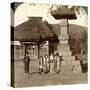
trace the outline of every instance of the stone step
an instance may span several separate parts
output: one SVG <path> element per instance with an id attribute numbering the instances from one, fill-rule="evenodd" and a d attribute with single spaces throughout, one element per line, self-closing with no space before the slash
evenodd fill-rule
<path id="1" fill-rule="evenodd" d="M 61 67 L 61 73 L 66 72 L 78 73 L 76 72 L 81 73 L 82 72 L 81 67 L 81 65 L 74 65 L 76 66 L 72 65 L 65 65 L 67 66 L 64 65 L 62 66 Z"/>
<path id="2" fill-rule="evenodd" d="M 62 44 L 64 45 L 60 44 L 57 46 L 57 49 L 60 51 L 70 51 L 70 46 L 67 44 Z"/>
<path id="3" fill-rule="evenodd" d="M 63 47 L 69 46 L 70 48 L 70 45 L 66 43 L 62 43 L 64 44 L 59 44 L 59 46 L 65 46 Z"/>
<path id="4" fill-rule="evenodd" d="M 68 52 L 62 51 L 62 52 L 58 50 L 59 55 L 62 56 L 71 56 L 72 54 L 72 52 L 70 51 L 66 51 Z"/>
<path id="5" fill-rule="evenodd" d="M 63 56 L 63 58 L 62 56 L 63 60 L 74 60 L 75 62 L 75 56 Z"/>
<path id="6" fill-rule="evenodd" d="M 80 62 L 81 61 L 75 61 L 75 65 L 81 65 Z"/>
<path id="7" fill-rule="evenodd" d="M 69 65 L 80 65 L 80 61 L 62 61 L 61 64 L 61 66 L 66 65 L 64 66 Z"/>
<path id="8" fill-rule="evenodd" d="M 73 72 L 73 66 L 72 65 L 68 65 L 68 66 L 63 65 L 62 67 L 61 65 L 61 70 L 62 74 L 64 72 Z"/>
<path id="9" fill-rule="evenodd" d="M 66 52 L 70 51 L 70 48 L 65 47 L 61 47 L 57 49 L 60 51 L 64 51 Z"/>
<path id="10" fill-rule="evenodd" d="M 81 65 L 75 65 L 73 69 L 73 73 L 81 72 L 80 73 L 82 72 Z"/>

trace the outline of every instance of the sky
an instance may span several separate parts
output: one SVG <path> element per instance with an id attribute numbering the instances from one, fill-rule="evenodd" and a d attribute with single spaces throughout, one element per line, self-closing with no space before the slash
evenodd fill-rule
<path id="1" fill-rule="evenodd" d="M 28 20 L 28 17 L 32 16 L 31 17 L 33 16 L 34 17 L 43 17 L 42 21 L 43 20 L 49 21 L 47 22 L 51 24 L 56 24 L 60 23 L 60 20 L 55 20 L 55 18 L 50 14 L 49 10 L 51 6 L 50 4 L 44 4 L 40 5 L 42 4 L 31 5 L 28 3 L 24 3 L 22 4 L 18 7 L 17 8 L 15 12 L 15 16 L 12 9 L 11 12 L 13 17 L 14 14 L 14 20 L 15 18 L 14 23 L 14 25 L 15 27 L 20 24 Z M 88 26 L 88 17 L 86 11 L 85 12 L 84 8 L 80 7 L 79 11 L 81 12 L 79 14 L 76 12 L 75 11 L 77 18 L 76 20 L 69 20 L 70 25 L 71 24 L 74 24 L 86 27 Z M 54 6 L 53 9 L 54 10 L 57 8 Z M 72 6 L 69 6 L 70 9 Z M 13 26 L 13 22 L 11 22 L 12 24 Z"/>

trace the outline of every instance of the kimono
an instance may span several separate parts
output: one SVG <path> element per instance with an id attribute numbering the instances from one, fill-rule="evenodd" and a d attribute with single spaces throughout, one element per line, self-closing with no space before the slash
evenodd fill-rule
<path id="1" fill-rule="evenodd" d="M 49 62 L 49 58 L 48 57 L 44 57 L 43 62 L 43 69 L 45 73 L 49 72 L 50 66 Z"/>
<path id="2" fill-rule="evenodd" d="M 48 57 L 46 58 L 47 64 L 47 69 L 49 73 L 50 67 L 50 62 Z"/>
<path id="3" fill-rule="evenodd" d="M 60 72 L 60 63 L 61 65 L 60 57 L 59 56 L 55 56 L 55 72 L 58 73 Z"/>
<path id="4" fill-rule="evenodd" d="M 50 57 L 50 72 L 52 73 L 56 72 L 54 70 L 54 62 L 55 60 L 52 54 Z"/>
<path id="5" fill-rule="evenodd" d="M 24 61 L 24 71 L 25 73 L 29 73 L 29 67 L 30 57 L 29 56 L 25 56 L 23 63 Z"/>
<path id="6" fill-rule="evenodd" d="M 39 73 L 43 72 L 43 59 L 42 56 L 39 60 Z"/>

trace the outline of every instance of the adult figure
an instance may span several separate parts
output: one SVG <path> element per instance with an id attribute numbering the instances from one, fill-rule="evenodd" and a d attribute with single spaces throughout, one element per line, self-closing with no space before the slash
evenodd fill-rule
<path id="1" fill-rule="evenodd" d="M 29 54 L 30 53 L 26 52 L 23 62 L 24 62 L 24 71 L 25 75 L 28 74 L 29 74 L 29 67 L 30 59 Z"/>

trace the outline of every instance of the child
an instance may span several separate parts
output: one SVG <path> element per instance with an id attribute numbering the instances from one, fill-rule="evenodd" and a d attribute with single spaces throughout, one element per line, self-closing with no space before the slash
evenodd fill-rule
<path id="1" fill-rule="evenodd" d="M 50 69 L 50 64 L 49 59 L 47 54 L 46 53 L 43 60 L 43 64 L 44 68 L 43 66 L 44 73 L 48 73 Z"/>
<path id="2" fill-rule="evenodd" d="M 41 56 L 39 60 L 39 73 L 41 74 L 43 71 L 43 57 Z"/>
<path id="3" fill-rule="evenodd" d="M 57 72 L 57 75 L 60 71 L 60 67 L 61 59 L 58 53 L 56 53 L 55 58 L 56 63 L 55 61 L 56 74 Z"/>
<path id="4" fill-rule="evenodd" d="M 56 72 L 54 70 L 54 66 L 55 62 L 54 55 L 52 53 L 50 56 L 50 72 L 52 73 Z"/>

